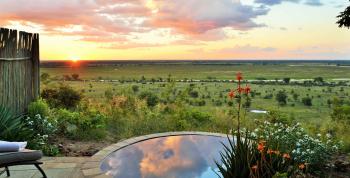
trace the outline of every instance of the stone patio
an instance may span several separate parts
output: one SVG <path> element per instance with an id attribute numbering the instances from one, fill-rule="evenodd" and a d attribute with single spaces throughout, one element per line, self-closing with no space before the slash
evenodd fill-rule
<path id="1" fill-rule="evenodd" d="M 227 137 L 223 134 L 203 132 L 167 132 L 165 133 L 160 133 L 136 137 L 125 140 L 109 146 L 101 150 L 92 157 L 44 157 L 41 161 L 45 162 L 41 166 L 47 175 L 48 178 L 110 178 L 110 176 L 105 175 L 100 169 L 100 163 L 106 156 L 115 151 L 132 144 L 153 138 L 163 137 L 167 136 L 184 135 L 208 135 L 212 136 Z M 19 166 L 9 167 L 11 175 L 11 178 L 40 178 L 41 176 L 40 172 L 33 166 L 29 165 L 24 166 Z M 2 174 L 0 178 L 5 178 L 7 174 Z"/>

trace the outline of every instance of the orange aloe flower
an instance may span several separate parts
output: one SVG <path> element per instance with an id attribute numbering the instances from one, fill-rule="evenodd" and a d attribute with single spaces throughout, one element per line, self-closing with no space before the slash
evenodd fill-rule
<path id="1" fill-rule="evenodd" d="M 284 153 L 283 156 L 283 158 L 288 159 L 290 159 L 291 158 L 289 154 L 288 153 Z"/>
<path id="2" fill-rule="evenodd" d="M 265 142 L 264 141 L 260 141 L 257 148 L 261 153 L 264 149 L 265 147 Z"/>
<path id="3" fill-rule="evenodd" d="M 231 98 L 232 100 L 235 96 L 235 94 L 233 90 L 232 89 L 229 93 L 230 100 Z"/>
<path id="4" fill-rule="evenodd" d="M 304 165 L 306 164 L 301 164 L 297 167 L 299 167 L 299 169 L 304 170 L 306 166 Z"/>
<path id="5" fill-rule="evenodd" d="M 251 89 L 249 85 L 246 85 L 245 89 L 244 87 L 244 92 L 245 94 L 249 94 L 251 91 Z"/>
<path id="6" fill-rule="evenodd" d="M 241 81 L 243 79 L 241 71 L 240 73 L 239 71 L 236 75 L 236 79 L 239 81 Z"/>

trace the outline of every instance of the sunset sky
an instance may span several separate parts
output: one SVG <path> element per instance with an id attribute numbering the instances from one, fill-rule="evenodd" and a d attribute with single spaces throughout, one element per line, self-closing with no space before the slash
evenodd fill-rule
<path id="1" fill-rule="evenodd" d="M 40 33 L 41 60 L 80 60 L 145 59 L 350 59 L 350 30 L 337 28 L 336 16 L 350 4 L 349 0 L 55 0 L 0 0 L 0 26 L 10 28 L 32 32 Z"/>

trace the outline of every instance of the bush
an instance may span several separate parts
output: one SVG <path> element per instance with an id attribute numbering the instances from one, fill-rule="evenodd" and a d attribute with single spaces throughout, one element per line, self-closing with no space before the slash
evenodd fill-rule
<path id="1" fill-rule="evenodd" d="M 192 90 L 193 91 L 189 91 L 189 96 L 193 98 L 198 98 L 199 94 L 198 91 Z"/>
<path id="2" fill-rule="evenodd" d="M 139 91 L 139 86 L 135 85 L 133 85 L 132 88 L 133 92 L 136 93 Z"/>
<path id="3" fill-rule="evenodd" d="M 48 105 L 44 100 L 40 99 L 36 101 L 29 104 L 28 109 L 28 113 L 29 117 L 35 117 L 38 113 L 40 116 L 47 117 L 49 114 L 49 107 Z"/>
<path id="4" fill-rule="evenodd" d="M 159 100 L 158 96 L 151 92 L 142 92 L 139 96 L 140 99 L 146 100 L 147 104 L 149 107 L 153 107 L 157 105 L 159 101 Z"/>
<path id="5" fill-rule="evenodd" d="M 306 106 L 312 106 L 312 98 L 308 97 L 304 97 L 306 98 L 302 98 L 302 103 Z"/>
<path id="6" fill-rule="evenodd" d="M 285 91 L 279 91 L 276 95 L 276 99 L 278 102 L 278 104 L 283 106 L 287 104 L 287 99 L 288 97 Z"/>
<path id="7" fill-rule="evenodd" d="M 31 133 L 31 137 L 28 141 L 28 147 L 32 149 L 42 150 L 45 155 L 50 156 L 56 156 L 59 152 L 58 147 L 55 145 L 51 144 L 51 141 L 57 129 L 57 124 L 52 118 L 50 121 L 46 118 L 48 117 L 43 117 L 39 114 L 37 114 L 33 117 L 29 117 L 29 116 L 25 119 L 25 123 L 26 127 L 30 129 Z"/>
<path id="8" fill-rule="evenodd" d="M 90 110 L 83 112 L 74 112 L 64 109 L 59 109 L 56 113 L 58 125 L 59 133 L 61 134 L 65 134 L 73 139 L 97 139 L 105 137 L 105 118 L 103 115 L 96 111 L 90 111 Z"/>
<path id="9" fill-rule="evenodd" d="M 50 135 L 55 133 L 57 129 L 56 125 L 57 125 L 56 121 L 54 120 L 50 121 L 46 118 L 48 117 L 43 117 L 39 114 L 38 114 L 33 117 L 26 117 L 25 122 L 26 126 L 31 130 L 34 136 L 41 135 L 41 136 L 45 135 L 50 136 Z"/>
<path id="10" fill-rule="evenodd" d="M 264 123 L 260 123 L 255 131 L 251 133 L 251 137 L 260 140 L 265 140 L 268 144 L 267 146 L 272 149 L 277 149 L 282 152 L 290 153 L 293 160 L 298 164 L 308 164 L 308 170 L 312 172 L 315 171 L 320 171 L 322 166 L 327 162 L 332 154 L 337 151 L 339 146 L 333 141 L 328 136 L 326 143 L 322 142 L 320 138 L 313 138 L 307 134 L 303 128 L 298 124 L 291 126 L 286 125 L 281 123 L 272 123 L 265 121 Z"/>
<path id="11" fill-rule="evenodd" d="M 181 112 L 180 111 L 179 118 L 180 122 L 182 120 L 187 122 L 190 123 L 191 126 L 195 128 L 198 127 L 205 125 L 210 123 L 211 119 L 211 117 L 209 114 L 198 111 L 196 110 L 188 109 Z"/>
<path id="12" fill-rule="evenodd" d="M 52 108 L 57 107 L 62 107 L 68 109 L 74 108 L 78 105 L 82 98 L 82 95 L 77 91 L 70 87 L 66 85 L 62 85 L 57 89 L 44 89 L 41 94 L 41 97 L 47 101 Z"/>

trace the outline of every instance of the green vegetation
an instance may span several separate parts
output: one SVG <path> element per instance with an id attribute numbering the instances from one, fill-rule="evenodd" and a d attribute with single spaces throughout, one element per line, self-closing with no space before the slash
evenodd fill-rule
<path id="1" fill-rule="evenodd" d="M 23 116 L 17 116 L 13 114 L 10 110 L 0 105 L 0 140 L 16 140 L 21 141 L 25 140 L 25 137 L 24 137 L 28 131 L 24 126 L 24 124 L 22 122 Z"/>
<path id="2" fill-rule="evenodd" d="M 236 71 L 245 71 L 248 80 L 253 80 L 250 85 L 253 89 L 244 105 L 249 109 L 266 110 L 269 114 L 257 114 L 248 112 L 246 121 L 241 124 L 248 128 L 255 128 L 254 119 L 272 121 L 277 120 L 281 122 L 294 124 L 300 122 L 310 135 L 315 136 L 319 131 L 323 135 L 330 133 L 338 139 L 344 139 L 344 150 L 350 150 L 350 142 L 346 137 L 350 132 L 346 127 L 350 123 L 343 119 L 339 123 L 337 118 L 347 118 L 346 105 L 349 100 L 350 86 L 345 76 L 350 76 L 350 71 L 347 66 L 341 66 L 322 64 L 300 64 L 296 65 L 282 64 L 255 65 L 251 64 L 233 65 L 197 65 L 180 63 L 172 65 L 159 64 L 155 65 L 129 65 L 71 68 L 42 68 L 42 74 L 46 73 L 50 76 L 48 84 L 42 84 L 42 94 L 54 112 L 57 108 L 65 108 L 70 112 L 78 112 L 83 113 L 87 110 L 99 111 L 104 117 L 105 126 L 107 133 L 97 135 L 110 135 L 116 140 L 137 135 L 159 132 L 181 130 L 200 130 L 227 133 L 232 126 L 231 122 L 230 109 L 236 102 L 229 100 L 227 94 L 232 86 L 231 80 Z M 63 75 L 70 75 L 79 74 L 79 81 L 65 81 Z M 64 89 L 61 97 L 49 97 L 51 93 L 58 94 L 62 87 L 71 89 Z M 74 104 L 64 104 L 57 98 L 64 98 Z M 341 107 L 333 99 L 343 100 Z M 80 99 L 72 100 L 66 98 L 78 98 L 80 94 Z M 201 125 L 191 123 L 198 120 Z M 68 134 L 72 137 L 80 134 Z M 310 79 L 305 81 L 296 79 Z M 72 88 L 76 92 L 69 92 Z M 331 113 L 338 113 L 338 117 Z"/>
<path id="3" fill-rule="evenodd" d="M 324 169 L 326 165 L 325 163 L 330 159 L 332 154 L 337 153 L 339 144 L 333 141 L 330 134 L 327 134 L 326 141 L 322 142 L 320 134 L 316 135 L 320 138 L 313 138 L 307 134 L 303 128 L 298 124 L 291 126 L 279 122 L 271 123 L 267 121 L 257 124 L 257 128 L 253 131 L 240 128 L 242 119 L 245 120 L 245 114 L 246 110 L 243 100 L 248 100 L 248 95 L 251 90 L 249 86 L 242 88 L 242 76 L 239 72 L 237 75 L 238 84 L 237 89 L 229 91 L 229 98 L 237 100 L 237 106 L 232 109 L 236 110 L 235 120 L 237 120 L 237 128 L 233 134 L 232 138 L 228 137 L 229 145 L 224 145 L 224 151 L 220 153 L 222 163 L 215 162 L 220 172 L 219 177 L 228 178 L 242 178 L 246 177 L 267 178 L 284 175 L 284 177 L 305 177 L 307 172 L 316 175 L 324 175 L 328 174 Z"/>
<path id="4" fill-rule="evenodd" d="M 344 11 L 340 13 L 341 14 L 336 17 L 340 19 L 337 22 L 340 28 L 343 27 L 350 28 L 350 6 L 348 6 Z"/>

